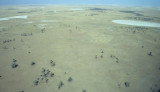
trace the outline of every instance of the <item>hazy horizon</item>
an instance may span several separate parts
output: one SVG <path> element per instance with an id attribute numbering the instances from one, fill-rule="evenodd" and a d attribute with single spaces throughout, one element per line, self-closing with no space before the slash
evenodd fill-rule
<path id="1" fill-rule="evenodd" d="M 61 5 L 130 5 L 145 6 L 160 6 L 160 1 L 156 0 L 118 0 L 114 1 L 98 0 L 80 0 L 82 1 L 78 0 L 67 0 L 69 1 L 63 0 L 44 0 L 46 1 L 42 0 L 33 0 L 35 1 L 31 0 L 0 0 L 0 5 L 41 5 L 46 4 Z"/>

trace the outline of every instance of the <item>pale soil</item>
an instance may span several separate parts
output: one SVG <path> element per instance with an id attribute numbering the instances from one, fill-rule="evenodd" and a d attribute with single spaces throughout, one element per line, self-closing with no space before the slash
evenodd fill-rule
<path id="1" fill-rule="evenodd" d="M 112 20 L 121 19 L 126 19 L 129 17 L 154 18 L 150 22 L 159 22 L 160 18 L 160 11 L 155 8 L 136 7 L 132 7 L 98 6 L 16 6 L 9 6 L 5 7 L 0 6 L 0 18 L 24 15 L 29 15 L 28 19 L 13 19 L 4 21 L 0 21 L 0 88 L 0 92 L 18 92 L 24 90 L 24 92 L 82 92 L 82 90 L 86 90 L 86 92 L 155 92 L 160 89 L 160 28 L 154 28 L 144 27 L 139 29 L 133 26 L 130 26 L 112 23 Z M 53 77 L 48 77 L 49 81 L 46 83 L 40 81 L 39 85 L 34 86 L 33 81 L 40 77 L 42 68 L 48 69 L 56 75 Z M 118 11 L 130 11 L 132 10 L 144 15 L 145 16 L 136 16 L 135 14 L 120 12 Z M 86 10 L 95 7 L 104 8 L 109 10 L 101 12 L 102 11 Z M 17 59 L 18 68 L 12 68 L 11 66 L 13 59 Z M 61 80 L 64 84 L 58 91 L 58 85 Z M 52 60 L 56 63 L 55 67 L 51 67 L 50 60 Z M 130 82 L 129 88 L 125 86 L 124 82 Z M 86 9 L 79 11 L 71 11 L 71 9 Z M 74 79 L 70 82 L 67 81 L 70 76 Z M 33 60 L 36 64 L 33 66 L 30 65 Z M 40 32 L 44 27 L 45 29 L 44 33 Z M 9 42 L 3 43 L 6 40 L 13 40 Z M 151 51 L 153 56 L 147 55 Z M 25 32 L 28 36 L 22 36 Z M 96 15 L 89 16 L 94 13 Z M 103 58 L 99 57 L 103 54 Z M 24 13 L 17 13 L 19 12 L 26 12 Z M 97 55 L 97 59 L 94 57 Z"/>

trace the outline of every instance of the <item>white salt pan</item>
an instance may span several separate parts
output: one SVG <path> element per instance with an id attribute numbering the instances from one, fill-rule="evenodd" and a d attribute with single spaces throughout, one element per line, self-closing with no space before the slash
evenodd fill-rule
<path id="1" fill-rule="evenodd" d="M 22 16 L 14 16 L 12 17 L 0 18 L 0 21 L 13 19 L 18 18 L 23 19 L 27 19 L 28 17 L 28 15 L 24 15 Z"/>
<path id="2" fill-rule="evenodd" d="M 34 22 L 32 22 L 26 22 L 23 24 L 30 24 Z"/>
<path id="3" fill-rule="evenodd" d="M 46 24 L 38 24 L 38 28 L 42 28 L 41 29 L 46 27 L 48 25 Z"/>
<path id="4" fill-rule="evenodd" d="M 160 23 L 156 23 L 150 22 L 139 21 L 127 20 L 113 20 L 112 22 L 120 24 L 131 25 L 136 26 L 140 26 L 153 27 L 160 27 Z"/>
<path id="5" fill-rule="evenodd" d="M 41 20 L 41 22 L 57 22 L 54 20 Z"/>

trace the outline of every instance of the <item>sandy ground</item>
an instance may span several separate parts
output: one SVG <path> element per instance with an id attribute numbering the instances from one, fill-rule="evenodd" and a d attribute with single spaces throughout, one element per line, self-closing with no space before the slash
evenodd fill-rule
<path id="1" fill-rule="evenodd" d="M 160 11 L 156 8 L 143 7 L 101 6 L 4 6 L 0 8 L 0 18 L 18 16 L 28 15 L 28 19 L 13 19 L 0 21 L 0 92 L 72 92 L 160 92 L 160 28 L 140 27 L 112 23 L 112 20 L 121 19 L 139 20 L 153 22 L 160 22 Z M 14 63 L 18 64 L 18 67 L 12 68 L 13 59 L 18 60 Z M 50 63 L 51 59 L 55 63 L 55 67 Z M 50 71 L 48 74 L 41 69 L 43 69 Z M 31 62 L 35 62 L 35 65 L 31 66 Z M 52 77 L 50 76 L 51 72 L 55 75 Z M 70 76 L 72 80 L 67 80 Z M 133 12 L 127 12 L 125 11 L 135 11 Z M 106 9 L 104 10 L 98 10 L 99 9 Z M 46 77 L 42 75 L 46 74 Z M 93 9 L 98 8 L 97 10 Z M 46 83 L 47 78 L 48 82 Z"/>

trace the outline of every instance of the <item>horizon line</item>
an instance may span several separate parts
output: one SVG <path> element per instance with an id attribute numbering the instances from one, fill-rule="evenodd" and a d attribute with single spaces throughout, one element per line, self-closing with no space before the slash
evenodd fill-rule
<path id="1" fill-rule="evenodd" d="M 125 6 L 129 7 L 127 6 L 134 7 L 132 6 L 141 7 L 160 7 L 160 5 L 144 5 L 130 4 L 0 4 L 0 6 L 39 6 L 52 5 L 57 5 L 61 6 L 62 5 L 69 6 L 70 5 L 77 6 L 84 5 L 82 6 L 86 5 L 90 5 L 89 6 L 91 5 L 100 6 Z"/>

